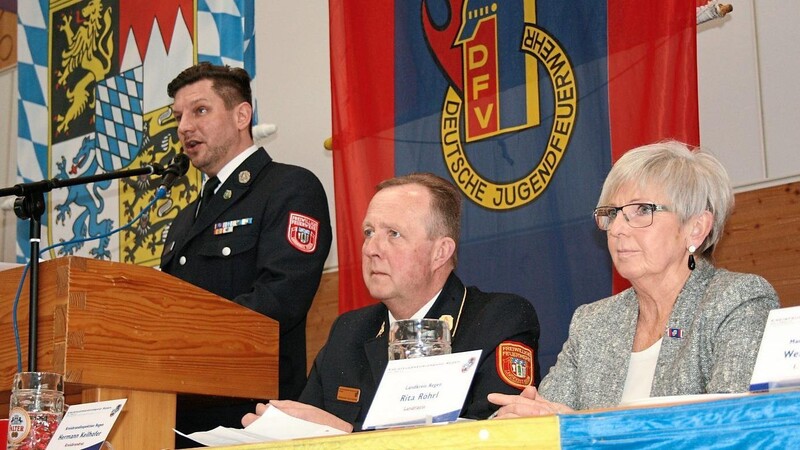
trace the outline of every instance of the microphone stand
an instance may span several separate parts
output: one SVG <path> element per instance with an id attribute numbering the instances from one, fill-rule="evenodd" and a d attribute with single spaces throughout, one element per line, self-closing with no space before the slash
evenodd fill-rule
<path id="1" fill-rule="evenodd" d="M 64 180 L 57 178 L 35 182 L 18 184 L 12 187 L 0 189 L 0 198 L 13 195 L 18 196 L 13 205 L 15 213 L 21 220 L 30 219 L 30 272 L 29 297 L 28 371 L 36 372 L 38 321 L 39 251 L 41 236 L 41 217 L 45 210 L 44 193 L 57 188 L 141 175 L 160 175 L 164 169 L 155 163 L 139 168 L 112 172 L 90 176 L 73 178 Z"/>

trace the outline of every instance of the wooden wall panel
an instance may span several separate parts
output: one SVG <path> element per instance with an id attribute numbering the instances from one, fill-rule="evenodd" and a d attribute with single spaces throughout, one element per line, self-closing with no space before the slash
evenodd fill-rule
<path id="1" fill-rule="evenodd" d="M 775 288 L 778 293 L 783 307 L 800 305 L 800 183 L 791 183 L 773 187 L 736 194 L 736 205 L 725 229 L 724 235 L 715 253 L 716 265 L 733 271 L 759 274 L 768 280 Z"/>
<path id="2" fill-rule="evenodd" d="M 324 273 L 318 290 L 308 314 L 306 327 L 307 347 L 307 369 L 310 371 L 315 357 L 327 339 L 330 328 L 334 320 L 338 315 L 338 292 L 339 276 L 338 271 Z"/>

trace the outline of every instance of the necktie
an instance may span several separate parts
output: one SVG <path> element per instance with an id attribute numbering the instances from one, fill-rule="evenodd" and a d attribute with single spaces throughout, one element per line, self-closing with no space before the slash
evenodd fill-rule
<path id="1" fill-rule="evenodd" d="M 215 176 L 207 180 L 203 188 L 202 194 L 200 202 L 196 211 L 195 218 L 199 215 L 200 210 L 201 210 L 207 206 L 213 196 L 216 189 L 219 185 L 221 181 Z"/>

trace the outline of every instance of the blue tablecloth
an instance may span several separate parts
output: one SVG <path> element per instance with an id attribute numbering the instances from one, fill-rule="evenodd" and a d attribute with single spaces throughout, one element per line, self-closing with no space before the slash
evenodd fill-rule
<path id="1" fill-rule="evenodd" d="M 564 415 L 559 416 L 562 449 L 737 449 L 800 449 L 800 391 L 754 394 L 743 397 L 671 406 Z"/>

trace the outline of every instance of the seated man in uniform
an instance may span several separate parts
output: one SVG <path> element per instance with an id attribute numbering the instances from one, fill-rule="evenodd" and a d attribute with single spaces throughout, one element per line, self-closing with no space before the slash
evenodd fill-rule
<path id="1" fill-rule="evenodd" d="M 452 352 L 459 352 L 482 349 L 479 365 L 462 410 L 462 417 L 485 420 L 497 407 L 486 401 L 489 392 L 518 393 L 527 386 L 538 383 L 539 372 L 535 357 L 539 333 L 539 324 L 534 308 L 525 298 L 511 294 L 485 293 L 474 287 L 466 287 L 453 272 L 457 263 L 457 248 L 460 228 L 461 198 L 459 191 L 450 183 L 436 175 L 420 173 L 394 178 L 382 182 L 370 203 L 363 223 L 362 272 L 368 291 L 379 303 L 342 314 L 333 324 L 326 344 L 316 358 L 307 383 L 298 401 L 279 400 L 257 405 L 255 414 L 249 413 L 242 418 L 242 423 L 247 426 L 271 406 L 295 417 L 347 431 L 360 430 L 388 362 L 388 331 L 394 320 L 407 319 L 452 317 Z M 524 355 L 524 373 L 513 373 L 503 362 L 512 355 Z"/>

